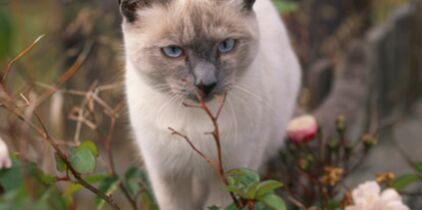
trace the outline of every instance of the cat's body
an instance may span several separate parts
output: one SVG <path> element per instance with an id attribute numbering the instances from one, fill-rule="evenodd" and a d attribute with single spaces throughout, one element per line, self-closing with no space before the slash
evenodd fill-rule
<path id="1" fill-rule="evenodd" d="M 300 81 L 300 68 L 292 49 L 284 26 L 270 0 L 259 0 L 253 7 L 257 18 L 247 6 L 252 6 L 254 1 L 242 0 L 219 1 L 215 0 L 169 0 L 154 5 L 154 0 L 149 0 L 150 7 L 138 9 L 135 14 L 122 10 L 127 18 L 123 25 L 126 54 L 126 88 L 130 119 L 135 136 L 151 180 L 156 197 L 161 209 L 166 210 L 198 210 L 213 205 L 221 206 L 227 204 L 230 198 L 217 175 L 207 163 L 180 137 L 171 134 L 170 127 L 188 136 L 194 145 L 207 156 L 216 161 L 217 155 L 215 143 L 211 135 L 204 134 L 214 129 L 211 122 L 203 110 L 186 107 L 183 102 L 194 104 L 194 100 L 181 94 L 170 94 L 162 89 L 171 91 L 173 78 L 160 78 L 160 74 L 176 74 L 172 72 L 166 72 L 169 66 L 189 66 L 195 56 L 189 57 L 189 37 L 202 37 L 207 41 L 205 33 L 220 35 L 225 39 L 247 33 L 247 39 L 238 38 L 238 47 L 228 54 L 223 54 L 224 45 L 215 62 L 217 67 L 221 64 L 221 70 L 216 70 L 217 80 L 222 79 L 224 83 L 215 87 L 215 96 L 227 91 L 227 100 L 218 122 L 220 126 L 224 165 L 225 170 L 236 168 L 249 168 L 258 171 L 264 162 L 282 146 L 286 127 L 293 111 Z M 159 44 L 163 39 L 164 46 L 171 44 L 165 37 L 170 36 L 180 36 L 178 40 L 186 45 L 186 57 L 183 61 L 173 60 L 161 60 L 158 65 L 148 59 L 158 55 L 150 51 L 152 42 Z M 221 12 L 220 16 L 229 16 L 229 23 L 222 23 L 234 28 L 237 20 L 244 28 L 233 33 L 228 29 L 217 29 L 221 21 L 207 20 L 206 18 L 219 18 L 218 14 L 210 14 Z M 202 77 L 200 69 L 178 70 L 178 75 L 188 72 L 181 80 L 185 83 Z M 161 73 L 154 72 L 162 62 L 170 62 Z M 215 113 L 218 104 L 214 99 L 207 102 Z M 148 18 L 155 15 L 164 18 L 157 19 L 155 25 Z M 178 18 L 184 19 L 173 24 L 175 28 L 171 28 L 171 21 Z M 243 14 L 230 14 L 236 11 L 235 7 L 239 7 L 238 12 Z M 201 62 L 195 66 L 207 66 L 203 62 Z M 174 12 L 175 17 L 164 17 Z M 192 87 L 184 86 L 187 93 Z M 163 24 L 169 24 L 161 29 L 157 29 Z M 201 50 L 191 50 L 194 54 Z M 177 25 L 182 21 L 186 25 Z M 167 11 L 159 7 L 167 7 Z M 202 27 L 203 31 L 194 27 Z M 210 31 L 214 27 L 217 32 Z"/>

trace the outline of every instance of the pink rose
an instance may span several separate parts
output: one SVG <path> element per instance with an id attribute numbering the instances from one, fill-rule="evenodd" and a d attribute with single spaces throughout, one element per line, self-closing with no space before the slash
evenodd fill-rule
<path id="1" fill-rule="evenodd" d="M 290 121 L 289 125 L 287 130 L 288 138 L 292 143 L 298 144 L 302 143 L 306 143 L 314 139 L 317 133 L 318 129 L 318 125 L 316 120 L 313 116 L 309 115 L 305 115 L 305 116 L 298 117 Z"/>

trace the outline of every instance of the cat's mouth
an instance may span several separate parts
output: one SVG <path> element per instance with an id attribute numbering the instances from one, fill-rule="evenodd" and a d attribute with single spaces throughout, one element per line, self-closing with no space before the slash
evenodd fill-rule
<path id="1" fill-rule="evenodd" d="M 192 93 L 187 95 L 187 98 L 195 102 L 199 102 L 203 101 L 204 102 L 208 102 L 212 100 L 217 96 L 219 95 L 212 93 L 208 94 L 204 94 L 199 91 L 196 92 L 200 92 L 198 93 Z"/>
<path id="2" fill-rule="evenodd" d="M 216 89 L 211 92 L 207 93 L 202 92 L 204 91 L 197 90 L 193 93 L 188 94 L 187 97 L 190 100 L 196 103 L 203 102 L 208 102 L 224 97 L 225 94 L 226 96 L 227 90 L 218 90 Z"/>

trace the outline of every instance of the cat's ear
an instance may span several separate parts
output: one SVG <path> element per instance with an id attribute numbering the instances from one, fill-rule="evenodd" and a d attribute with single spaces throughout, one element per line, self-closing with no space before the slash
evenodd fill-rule
<path id="1" fill-rule="evenodd" d="M 242 0 L 243 2 L 243 7 L 248 10 L 252 10 L 253 8 L 253 6 L 256 0 Z"/>
<path id="2" fill-rule="evenodd" d="M 137 9 L 144 6 L 148 6 L 151 2 L 151 0 L 118 0 L 118 1 L 120 8 L 120 12 L 123 17 L 129 22 L 133 22 L 135 21 L 137 17 L 136 16 Z"/>

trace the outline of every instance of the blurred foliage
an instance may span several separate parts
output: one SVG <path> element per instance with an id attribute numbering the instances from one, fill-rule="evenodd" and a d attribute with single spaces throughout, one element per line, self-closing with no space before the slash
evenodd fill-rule
<path id="1" fill-rule="evenodd" d="M 299 8 L 298 2 L 294 1 L 282 0 L 273 0 L 273 2 L 275 6 L 282 15 L 286 15 L 287 14 L 292 13 L 298 10 Z"/>
<path id="2" fill-rule="evenodd" d="M 408 161 L 413 169 L 414 169 L 414 173 L 411 173 L 403 175 L 400 176 L 391 183 L 391 187 L 399 191 L 403 190 L 412 185 L 419 182 L 420 183 L 422 183 L 422 162 L 413 162 L 409 160 Z"/>
<path id="3" fill-rule="evenodd" d="M 19 160 L 13 155 L 13 164 L 11 169 L 4 170 L 0 170 L 0 187 L 3 192 L 0 197 L 0 209 L 5 210 L 22 210 L 26 209 L 37 210 L 67 210 L 70 203 L 63 197 L 54 183 L 54 178 L 45 174 L 33 163 Z"/>
<path id="4" fill-rule="evenodd" d="M 378 23 L 385 21 L 389 14 L 395 9 L 401 6 L 406 3 L 410 2 L 412 0 L 383 0 L 382 2 L 378 1 L 372 1 L 372 10 L 373 8 L 372 17 L 373 21 L 375 24 Z"/>
<path id="5" fill-rule="evenodd" d="M 12 44 L 12 25 L 9 13 L 4 10 L 5 9 L 0 9 L 0 63 L 1 65 L 2 61 L 6 59 L 10 52 L 10 51 Z"/>

